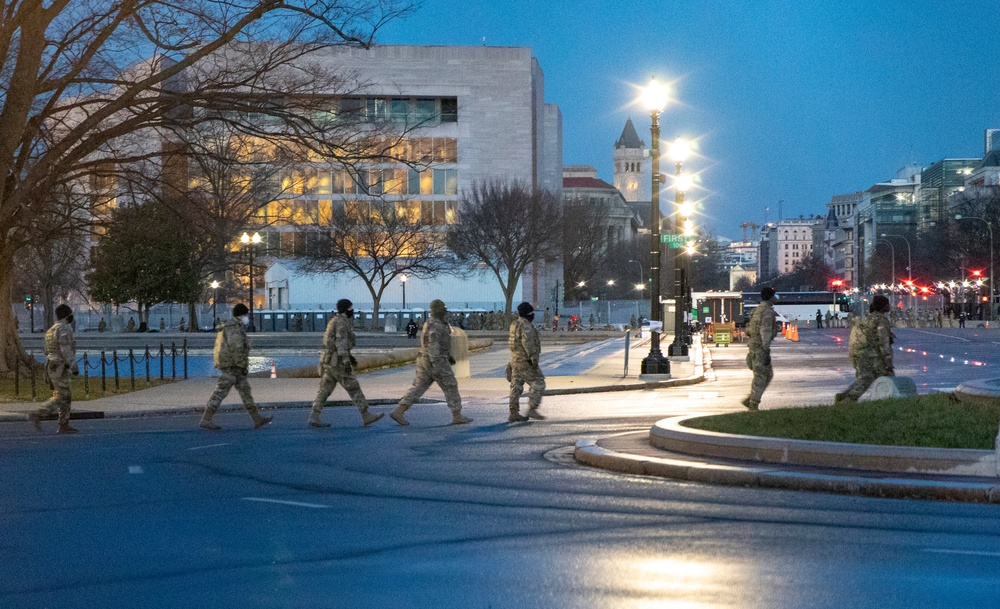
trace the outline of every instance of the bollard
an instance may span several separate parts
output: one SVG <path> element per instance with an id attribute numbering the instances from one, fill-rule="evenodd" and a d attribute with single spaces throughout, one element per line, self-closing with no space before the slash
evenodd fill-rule
<path id="1" fill-rule="evenodd" d="M 135 375 L 134 364 L 135 362 L 133 349 L 131 347 L 129 350 L 130 383 L 130 387 L 131 391 L 135 391 Z"/>
<path id="2" fill-rule="evenodd" d="M 163 343 L 160 343 L 159 353 L 158 354 L 160 370 L 160 374 L 159 377 L 162 382 L 165 378 L 164 373 L 164 368 L 165 352 L 164 348 Z"/>
<path id="3" fill-rule="evenodd" d="M 629 359 L 630 337 L 631 328 L 627 328 L 625 332 L 625 348 L 624 367 L 624 371 L 623 378 L 628 376 L 629 366 Z"/>
<path id="4" fill-rule="evenodd" d="M 272 360 L 270 378 L 275 379 L 277 378 L 276 369 L 276 363 Z"/>
<path id="5" fill-rule="evenodd" d="M 106 394 L 106 353 L 103 349 L 101 352 L 101 380 L 102 396 Z"/>
<path id="6" fill-rule="evenodd" d="M 150 385 L 150 353 L 148 345 L 145 348 L 144 361 L 145 359 L 145 382 L 147 389 Z"/>
<path id="7" fill-rule="evenodd" d="M 113 360 L 114 382 L 115 394 L 120 392 L 119 370 L 117 352 L 116 348 L 113 352 Z"/>
<path id="8" fill-rule="evenodd" d="M 88 353 L 84 351 L 83 360 L 83 367 L 85 395 L 85 399 L 89 399 L 89 366 Z"/>
<path id="9" fill-rule="evenodd" d="M 185 337 L 183 341 L 183 375 L 184 381 L 188 379 L 188 358 L 187 338 Z"/>
<path id="10" fill-rule="evenodd" d="M 171 343 L 171 380 L 176 382 L 176 358 L 177 352 L 175 343 Z"/>

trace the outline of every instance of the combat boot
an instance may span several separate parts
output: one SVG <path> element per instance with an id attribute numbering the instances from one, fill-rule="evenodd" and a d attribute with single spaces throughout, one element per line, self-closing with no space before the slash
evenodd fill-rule
<path id="1" fill-rule="evenodd" d="M 536 407 L 531 407 L 527 412 L 527 418 L 537 420 L 545 420 L 547 417 L 543 415 L 538 411 Z"/>
<path id="2" fill-rule="evenodd" d="M 323 421 L 317 416 L 311 416 L 308 422 L 308 426 L 315 428 L 326 428 L 331 426 L 331 424 Z"/>
<path id="3" fill-rule="evenodd" d="M 750 410 L 755 411 L 759 409 L 759 402 L 755 402 L 748 397 L 741 402 L 746 408 Z"/>
<path id="4" fill-rule="evenodd" d="M 474 420 L 470 418 L 463 415 L 459 412 L 453 412 L 453 418 L 451 422 L 452 425 L 457 425 L 470 423 Z"/>
<path id="5" fill-rule="evenodd" d="M 60 423 L 56 433 L 59 434 L 73 434 L 78 433 L 78 430 L 72 427 L 67 423 Z"/>
<path id="6" fill-rule="evenodd" d="M 404 412 L 398 407 L 390 413 L 390 417 L 400 426 L 408 426 L 410 423 L 405 419 Z"/>
<path id="7" fill-rule="evenodd" d="M 207 430 L 216 431 L 222 429 L 221 426 L 214 423 L 209 419 L 202 419 L 199 425 L 202 428 Z"/>
<path id="8" fill-rule="evenodd" d="M 274 417 L 265 417 L 258 415 L 260 414 L 255 413 L 254 420 L 254 429 L 256 430 L 272 422 Z"/>
<path id="9" fill-rule="evenodd" d="M 384 417 L 384 413 L 373 414 L 367 411 L 361 413 L 363 421 L 364 426 L 366 427 L 378 421 Z"/>
<path id="10" fill-rule="evenodd" d="M 511 408 L 508 420 L 509 423 L 523 422 L 528 421 L 528 417 L 520 414 L 519 410 Z"/>

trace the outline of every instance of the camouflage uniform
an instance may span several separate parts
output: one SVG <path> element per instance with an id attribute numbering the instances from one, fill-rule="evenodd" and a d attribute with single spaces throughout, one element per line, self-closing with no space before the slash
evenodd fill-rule
<path id="1" fill-rule="evenodd" d="M 221 372 L 217 387 L 208 402 L 201 421 L 201 426 L 210 429 L 217 429 L 212 420 L 222 401 L 235 386 L 241 398 L 243 405 L 254 421 L 254 427 L 258 428 L 271 421 L 271 417 L 262 417 L 259 413 L 254 401 L 247 378 L 250 347 L 246 330 L 242 322 L 236 318 L 231 318 L 225 322 L 220 331 L 221 336 L 216 342 L 215 365 Z"/>
<path id="2" fill-rule="evenodd" d="M 71 408 L 71 387 L 72 375 L 80 373 L 76 359 L 75 341 L 72 328 L 67 319 L 60 319 L 46 331 L 44 342 L 46 359 L 46 371 L 53 390 L 52 397 L 43 404 L 36 412 L 33 420 L 50 415 L 57 410 L 60 429 L 68 428 Z"/>
<path id="3" fill-rule="evenodd" d="M 747 326 L 748 346 L 747 365 L 753 372 L 753 377 L 750 394 L 743 402 L 749 409 L 757 409 L 763 393 L 773 377 L 770 353 L 770 344 L 775 336 L 776 313 L 772 301 L 762 301 L 754 311 Z"/>
<path id="4" fill-rule="evenodd" d="M 459 416 L 461 411 L 461 399 L 456 378 L 451 368 L 450 348 L 451 344 L 450 328 L 445 322 L 435 317 L 431 317 L 424 323 L 420 338 L 420 351 L 416 361 L 416 377 L 411 387 L 401 399 L 393 414 L 401 417 L 410 407 L 430 386 L 433 382 L 437 382 L 445 395 L 448 406 L 454 416 Z M 392 417 L 399 422 L 397 416 Z"/>
<path id="5" fill-rule="evenodd" d="M 856 401 L 876 379 L 882 376 L 894 376 L 892 346 L 895 337 L 891 330 L 891 324 L 886 315 L 880 312 L 874 312 L 865 317 L 852 328 L 849 341 L 849 356 L 856 372 L 856 379 L 848 389 L 837 397 L 839 401 L 844 399 Z"/>
<path id="6" fill-rule="evenodd" d="M 538 331 L 531 322 L 519 316 L 509 327 L 508 343 L 511 353 L 511 368 L 509 402 L 510 414 L 512 418 L 519 415 L 519 400 L 523 392 L 524 383 L 529 384 L 528 401 L 528 416 L 532 418 L 542 418 L 537 412 L 546 386 L 544 375 L 538 366 L 541 348 Z"/>
<path id="7" fill-rule="evenodd" d="M 329 425 L 320 421 L 322 409 L 326 405 L 327 399 L 339 382 L 346 390 L 361 414 L 366 425 L 379 419 L 381 415 L 368 415 L 369 405 L 354 374 L 354 360 L 350 353 L 356 343 L 356 336 L 352 326 L 352 321 L 346 314 L 338 313 L 329 322 L 323 338 L 324 349 L 320 364 L 321 378 L 319 390 L 313 403 L 309 424 L 315 427 L 325 427 Z"/>

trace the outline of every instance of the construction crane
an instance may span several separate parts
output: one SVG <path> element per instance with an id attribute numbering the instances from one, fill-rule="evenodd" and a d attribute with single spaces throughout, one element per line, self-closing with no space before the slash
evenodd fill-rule
<path id="1" fill-rule="evenodd" d="M 751 228 L 751 240 L 757 240 L 757 235 L 758 225 L 752 222 L 745 222 L 740 225 L 743 231 L 743 241 L 746 242 L 748 241 L 747 236 L 747 228 Z"/>

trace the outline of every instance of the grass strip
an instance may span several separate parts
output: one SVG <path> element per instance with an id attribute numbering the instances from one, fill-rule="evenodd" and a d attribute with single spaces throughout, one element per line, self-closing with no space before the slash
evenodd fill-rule
<path id="1" fill-rule="evenodd" d="M 115 391 L 113 378 L 107 380 L 107 391 L 101 392 L 101 378 L 89 378 L 89 397 L 85 397 L 84 377 L 74 377 L 71 385 L 73 402 L 83 402 L 104 397 L 132 393 L 130 378 L 119 378 L 119 389 Z M 31 403 L 31 383 L 30 378 L 21 378 L 17 394 L 14 393 L 15 385 L 13 379 L 0 379 L 0 403 Z M 43 402 L 52 396 L 52 390 L 45 380 L 43 372 L 36 377 L 36 402 Z M 135 391 L 170 383 L 170 379 L 151 378 L 148 387 L 144 377 L 135 379 Z"/>
<path id="2" fill-rule="evenodd" d="M 819 406 L 743 412 L 705 417 L 687 421 L 686 426 L 702 430 L 743 435 L 864 444 L 943 448 L 994 449 L 1000 422 L 1000 401 L 986 404 L 973 404 L 956 401 L 951 394 L 933 394 L 911 398 L 889 399 L 842 406 Z"/>

